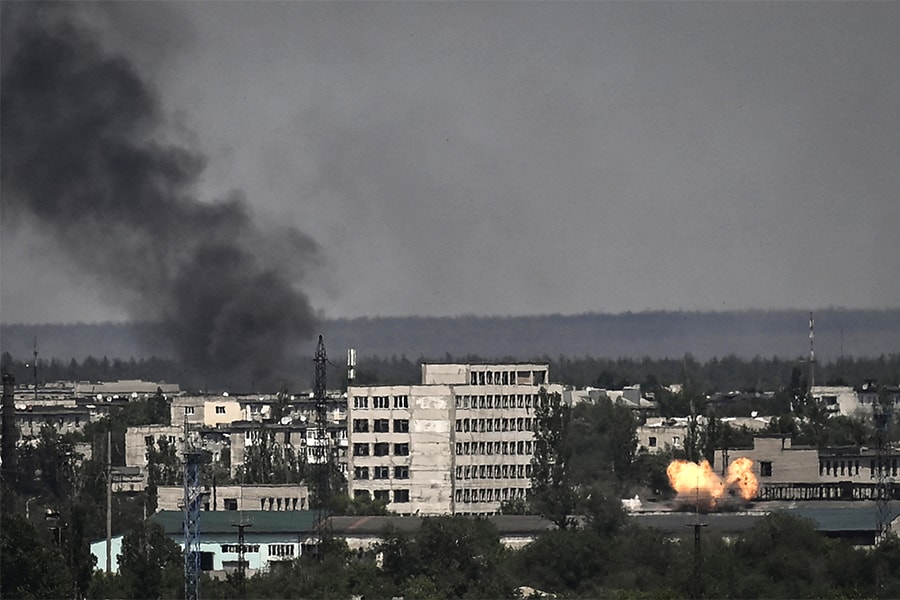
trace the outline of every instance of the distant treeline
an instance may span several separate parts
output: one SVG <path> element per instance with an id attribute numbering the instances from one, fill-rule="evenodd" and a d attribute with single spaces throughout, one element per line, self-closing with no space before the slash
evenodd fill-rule
<path id="1" fill-rule="evenodd" d="M 612 389 L 639 383 L 648 390 L 674 383 L 689 383 L 692 388 L 705 393 L 739 391 L 745 392 L 778 390 L 788 385 L 793 369 L 801 368 L 804 381 L 808 376 L 808 365 L 775 357 L 744 359 L 733 355 L 701 361 L 689 355 L 677 359 L 629 358 L 609 359 L 585 357 L 530 357 L 535 360 L 550 363 L 551 381 L 579 387 L 591 386 Z M 222 389 L 222 381 L 204 381 L 202 374 L 184 372 L 176 361 L 162 358 L 131 359 L 127 360 L 89 357 L 83 360 L 38 359 L 38 383 L 61 380 L 88 381 L 111 381 L 129 379 L 176 383 L 189 391 Z M 816 364 L 816 384 L 858 386 L 870 379 L 889 385 L 900 384 L 900 352 L 873 358 L 848 358 Z M 421 382 L 421 365 L 425 358 L 410 359 L 405 356 L 363 357 L 358 362 L 355 384 L 415 384 Z M 292 372 L 275 383 L 248 382 L 240 389 L 230 388 L 234 392 L 275 392 L 281 385 L 293 393 L 311 389 L 314 377 L 312 356 L 298 359 Z M 2 369 L 15 375 L 17 382 L 30 384 L 34 379 L 34 370 L 29 362 L 5 353 L 2 357 Z M 346 387 L 347 383 L 346 361 L 336 359 L 331 365 L 328 388 Z M 490 362 L 514 360 L 509 357 L 491 358 L 474 355 L 448 356 L 440 358 L 450 362 Z"/>
<path id="2" fill-rule="evenodd" d="M 515 357 L 525 360 L 540 356 L 663 358 L 679 359 L 687 353 L 702 361 L 733 355 L 749 359 L 758 356 L 795 360 L 808 354 L 808 310 L 693 312 L 655 312 L 507 317 L 385 317 L 323 320 L 318 331 L 324 335 L 329 358 L 343 357 L 348 348 L 355 348 L 360 356 L 389 357 L 393 356 L 426 357 L 431 360 L 471 354 L 488 357 Z M 147 323 L 40 325 L 0 325 L 0 351 L 22 359 L 32 356 L 35 339 L 40 357 L 83 360 L 88 356 L 138 360 L 153 357 L 175 358 L 161 325 Z M 843 357 L 876 357 L 900 351 L 900 310 L 816 310 L 815 348 L 820 361 L 836 361 Z M 309 356 L 315 352 L 315 339 L 298 339 L 294 346 L 297 356 Z"/>

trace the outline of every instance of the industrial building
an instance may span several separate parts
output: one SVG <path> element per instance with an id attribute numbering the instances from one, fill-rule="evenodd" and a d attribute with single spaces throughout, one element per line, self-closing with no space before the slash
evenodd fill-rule
<path id="1" fill-rule="evenodd" d="M 416 385 L 349 386 L 348 391 L 348 481 L 351 495 L 386 501 L 389 509 L 399 514 L 435 515 L 448 514 L 490 515 L 497 513 L 502 503 L 525 497 L 529 490 L 534 439 L 533 420 L 542 389 L 550 393 L 562 393 L 562 385 L 549 383 L 548 365 L 527 363 L 497 364 L 426 364 L 422 364 L 422 384 Z"/>

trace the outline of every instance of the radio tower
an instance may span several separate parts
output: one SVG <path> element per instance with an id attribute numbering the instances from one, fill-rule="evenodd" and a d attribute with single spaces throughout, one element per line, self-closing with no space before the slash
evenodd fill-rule
<path id="1" fill-rule="evenodd" d="M 810 345 L 809 352 L 809 384 L 810 394 L 812 393 L 812 389 L 815 385 L 815 363 L 816 361 L 814 349 L 814 340 L 815 334 L 814 329 L 815 325 L 814 314 L 811 310 L 809 316 L 809 341 Z"/>
<path id="2" fill-rule="evenodd" d="M 184 423 L 184 477 L 183 502 L 184 558 L 185 600 L 200 600 L 200 534 L 199 530 L 200 508 L 200 468 L 202 455 L 194 445 L 190 435 L 186 417 Z"/>
<path id="3" fill-rule="evenodd" d="M 326 526 L 326 521 L 328 517 L 328 507 L 330 500 L 330 453 L 328 448 L 327 425 L 326 373 L 327 359 L 323 338 L 320 334 L 318 341 L 315 359 L 315 383 L 314 394 L 317 422 L 316 466 L 318 476 L 316 480 L 316 525 L 320 533 L 319 555 L 322 556 L 321 538 Z"/>

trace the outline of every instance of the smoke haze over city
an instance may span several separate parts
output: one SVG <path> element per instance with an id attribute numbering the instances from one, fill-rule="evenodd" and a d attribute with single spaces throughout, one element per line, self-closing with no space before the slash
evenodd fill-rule
<path id="1" fill-rule="evenodd" d="M 15 15 L 4 40 L 14 42 L 5 48 L 2 87 L 3 222 L 30 223 L 80 272 L 94 277 L 105 299 L 134 319 L 160 320 L 178 356 L 189 368 L 208 370 L 248 369 L 250 376 L 265 377 L 286 352 L 293 338 L 310 336 L 315 318 L 306 297 L 295 287 L 303 268 L 316 254 L 316 244 L 296 229 L 261 230 L 253 219 L 246 199 L 238 193 L 205 203 L 193 194 L 204 167 L 204 158 L 192 149 L 162 138 L 164 121 L 156 95 L 129 62 L 104 51 L 87 30 L 61 11 L 32 11 L 26 15 Z M 19 285 L 4 268 L 4 287 Z M 26 273 L 17 276 L 27 285 Z"/>
<path id="2" fill-rule="evenodd" d="M 10 3 L 3 6 L 3 164 L 2 319 L 3 323 L 167 319 L 180 324 L 171 334 L 192 361 L 233 362 L 231 341 L 262 330 L 251 351 L 280 346 L 290 335 L 310 332 L 315 318 L 396 315 L 511 315 L 658 310 L 737 310 L 749 308 L 897 307 L 900 169 L 900 3 L 249 3 L 117 3 L 57 5 Z"/>

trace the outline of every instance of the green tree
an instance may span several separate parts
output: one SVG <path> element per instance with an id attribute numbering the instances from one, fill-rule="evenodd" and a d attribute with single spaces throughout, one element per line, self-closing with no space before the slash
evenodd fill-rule
<path id="1" fill-rule="evenodd" d="M 545 388 L 541 388 L 534 418 L 534 455 L 532 461 L 532 475 L 531 479 L 532 493 L 531 499 L 533 510 L 556 523 L 558 527 L 564 529 L 573 525 L 572 515 L 576 504 L 576 495 L 569 478 L 569 463 L 574 453 L 567 437 L 571 421 L 571 412 L 568 406 L 563 403 L 559 393 L 548 393 Z"/>
<path id="2" fill-rule="evenodd" d="M 631 478 L 634 459 L 637 451 L 636 421 L 630 408 L 603 396 L 595 401 L 576 404 L 571 410 L 571 422 L 565 433 L 564 445 L 572 449 L 571 466 L 568 473 L 569 484 L 576 488 L 600 482 L 615 481 L 621 489 L 624 483 Z"/>
<path id="3" fill-rule="evenodd" d="M 161 525 L 146 521 L 124 536 L 119 561 L 119 570 L 122 578 L 125 597 L 138 599 L 155 598 L 175 598 L 183 596 L 183 562 L 181 550 L 178 545 L 167 537 Z"/>
<path id="4" fill-rule="evenodd" d="M 495 598 L 512 597 L 513 584 L 501 566 L 506 558 L 507 552 L 500 543 L 497 529 L 485 519 L 450 516 L 425 518 L 419 530 L 411 537 L 394 533 L 388 535 L 379 548 L 383 556 L 384 570 L 391 575 L 402 596 L 417 598 Z"/>
<path id="5" fill-rule="evenodd" d="M 63 598 L 72 597 L 74 590 L 73 583 L 60 549 L 48 541 L 44 535 L 40 535 L 30 523 L 20 516 L 3 513 L 0 530 L 0 571 L 1 575 L 0 594 L 3 598 Z"/>
<path id="6" fill-rule="evenodd" d="M 707 413 L 706 422 L 700 434 L 700 445 L 702 452 L 702 458 L 708 461 L 711 466 L 715 467 L 716 450 L 721 447 L 722 441 L 722 422 L 711 409 Z"/>

